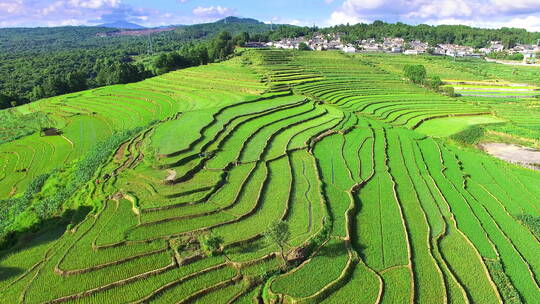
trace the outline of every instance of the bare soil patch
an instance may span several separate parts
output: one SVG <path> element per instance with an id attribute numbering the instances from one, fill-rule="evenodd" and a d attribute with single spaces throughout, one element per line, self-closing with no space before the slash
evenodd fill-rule
<path id="1" fill-rule="evenodd" d="M 540 151 L 526 147 L 521 146 L 512 144 L 500 143 L 483 143 L 479 145 L 482 150 L 493 156 L 511 163 L 517 164 L 528 168 L 540 171 Z"/>
<path id="2" fill-rule="evenodd" d="M 165 180 L 166 181 L 170 182 L 175 180 L 177 173 L 175 170 L 168 169 L 167 171 L 168 175 Z"/>

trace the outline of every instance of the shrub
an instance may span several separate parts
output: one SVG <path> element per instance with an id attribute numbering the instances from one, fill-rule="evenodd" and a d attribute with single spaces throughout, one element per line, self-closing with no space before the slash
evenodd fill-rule
<path id="1" fill-rule="evenodd" d="M 201 247 L 205 253 L 209 256 L 214 256 L 218 254 L 224 241 L 223 237 L 217 235 L 211 234 L 207 235 L 199 236 L 199 240 Z"/>
<path id="2" fill-rule="evenodd" d="M 454 97 L 456 96 L 455 91 L 456 90 L 452 87 L 443 87 L 442 90 L 443 94 L 448 95 L 446 96 Z"/>
<path id="3" fill-rule="evenodd" d="M 452 139 L 465 144 L 477 144 L 483 136 L 484 136 L 485 132 L 484 128 L 478 126 L 474 126 L 467 129 L 451 136 Z"/>
<path id="4" fill-rule="evenodd" d="M 500 261 L 495 261 L 487 260 L 486 264 L 493 280 L 497 286 L 505 303 L 510 303 L 514 304 L 523 303 L 519 294 L 513 285 L 510 279 L 507 275 L 503 266 Z"/>
<path id="5" fill-rule="evenodd" d="M 436 91 L 438 91 L 443 84 L 443 83 L 440 77 L 438 76 L 434 76 L 426 81 L 426 85 L 430 88 Z"/>
<path id="6" fill-rule="evenodd" d="M 517 216 L 517 219 L 523 223 L 537 238 L 540 238 L 540 217 L 526 214 L 522 214 L 522 215 Z"/>
<path id="7" fill-rule="evenodd" d="M 288 223 L 278 220 L 272 222 L 264 233 L 265 237 L 268 242 L 276 244 L 280 248 L 280 252 L 282 257 L 285 262 L 286 260 L 284 253 L 284 248 L 290 236 L 290 232 L 289 228 Z"/>
<path id="8" fill-rule="evenodd" d="M 312 49 L 305 43 L 303 42 L 299 44 L 299 50 L 304 51 L 308 51 Z"/>
<path id="9" fill-rule="evenodd" d="M 11 229 L 11 225 L 16 221 L 18 216 L 31 206 L 33 197 L 38 193 L 39 193 L 50 175 L 49 174 L 46 174 L 35 177 L 30 183 L 23 195 L 15 198 L 0 200 L 0 248 L 5 248 L 14 244 L 16 240 L 16 233 Z"/>
<path id="10" fill-rule="evenodd" d="M 422 65 L 406 65 L 404 68 L 404 75 L 414 83 L 419 84 L 423 84 L 425 80 L 427 73 L 425 67 Z"/>

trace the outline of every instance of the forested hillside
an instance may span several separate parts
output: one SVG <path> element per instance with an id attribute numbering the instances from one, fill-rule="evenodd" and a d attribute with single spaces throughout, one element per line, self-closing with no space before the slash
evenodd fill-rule
<path id="1" fill-rule="evenodd" d="M 156 67 L 154 62 L 159 55 L 177 53 L 181 56 L 180 63 L 170 63 L 170 70 L 225 59 L 232 52 L 218 53 L 226 46 L 213 44 L 211 40 L 224 30 L 234 37 L 246 32 L 258 41 L 258 35 L 268 32 L 272 26 L 254 20 L 230 17 L 215 23 L 179 27 L 175 30 L 149 35 L 135 36 L 117 35 L 109 37 L 95 36 L 100 33 L 114 33 L 120 30 L 98 27 L 17 28 L 0 29 L 0 109 L 10 107 L 12 103 L 22 104 L 39 99 L 101 86 L 139 81 L 154 75 L 162 66 Z M 234 42 L 241 45 L 240 38 L 245 37 L 245 33 Z"/>

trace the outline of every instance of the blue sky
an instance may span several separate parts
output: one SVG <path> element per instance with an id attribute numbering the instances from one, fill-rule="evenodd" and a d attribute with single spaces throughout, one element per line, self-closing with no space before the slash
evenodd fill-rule
<path id="1" fill-rule="evenodd" d="M 251 17 L 266 22 L 326 26 L 339 24 L 364 22 L 368 23 L 377 20 L 392 22 L 398 21 L 411 24 L 425 23 L 430 24 L 463 24 L 482 27 L 497 28 L 502 26 L 527 28 L 529 30 L 540 31 L 540 0 L 0 0 L 0 27 L 83 25 L 93 25 L 112 21 L 125 20 L 147 26 L 157 26 L 173 24 L 190 24 L 214 21 L 227 16 Z"/>

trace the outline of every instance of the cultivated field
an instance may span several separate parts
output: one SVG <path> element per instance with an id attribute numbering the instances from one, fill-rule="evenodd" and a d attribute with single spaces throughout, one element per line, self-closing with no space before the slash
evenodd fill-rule
<path id="1" fill-rule="evenodd" d="M 537 303 L 540 277 L 540 250 L 538 222 L 540 215 L 540 173 L 495 159 L 454 136 L 481 126 L 491 136 L 514 138 L 534 146 L 540 137 L 540 107 L 534 98 L 447 97 L 407 82 L 402 75 L 402 60 L 426 65 L 429 74 L 472 82 L 492 80 L 525 82 L 501 71 L 501 76 L 470 73 L 465 63 L 441 61 L 413 57 L 368 55 L 349 56 L 336 52 L 305 52 L 252 49 L 226 62 L 173 72 L 135 84 L 114 86 L 40 101 L 18 109 L 19 113 L 45 113 L 63 133 L 59 136 L 41 136 L 37 133 L 0 145 L 0 199 L 22 195 L 38 176 L 56 170 L 71 178 L 69 164 L 90 152 L 97 143 L 113 136 L 120 141 L 90 180 L 65 202 L 67 207 L 91 209 L 85 217 L 65 227 L 54 226 L 0 253 L 0 303 L 296 303 Z M 287 222 L 290 232 L 283 260 L 278 246 L 264 239 L 264 231 L 275 219 Z M 220 252 L 210 256 L 203 251 L 201 239 L 211 234 L 224 238 Z M 48 180 L 40 194 L 46 197 L 52 186 L 61 187 L 63 180 Z M 482 70 L 500 71 L 490 64 Z"/>

